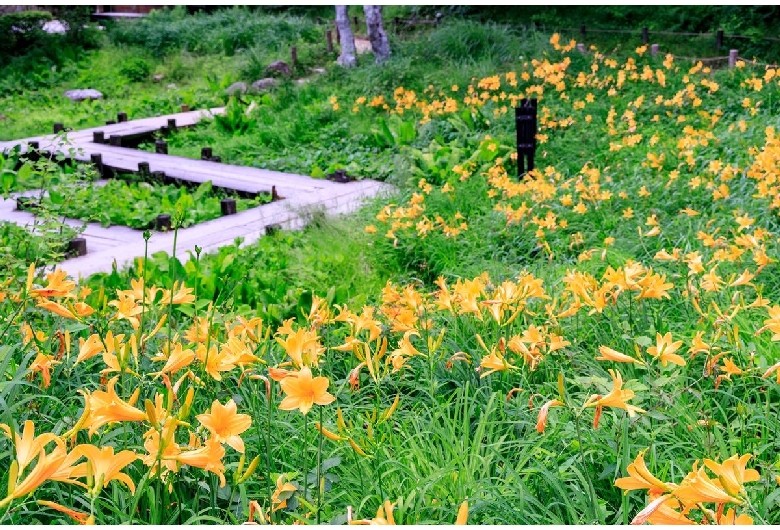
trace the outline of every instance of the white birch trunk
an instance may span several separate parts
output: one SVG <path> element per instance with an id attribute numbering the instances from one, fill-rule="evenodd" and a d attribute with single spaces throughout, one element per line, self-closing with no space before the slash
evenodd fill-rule
<path id="1" fill-rule="evenodd" d="M 386 32 L 383 28 L 382 13 L 382 5 L 364 5 L 364 10 L 367 28 L 368 38 L 371 44 L 376 63 L 382 62 L 388 59 L 390 55 L 390 47 Z"/>
<path id="2" fill-rule="evenodd" d="M 339 65 L 349 68 L 356 65 L 356 50 L 354 38 L 347 12 L 347 5 L 335 5 L 336 13 L 336 23 L 339 34 L 340 44 L 340 54 L 337 61 Z"/>

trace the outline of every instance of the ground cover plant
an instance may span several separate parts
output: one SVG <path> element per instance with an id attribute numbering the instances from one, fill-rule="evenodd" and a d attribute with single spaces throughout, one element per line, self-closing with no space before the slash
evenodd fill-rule
<path id="1" fill-rule="evenodd" d="M 162 214 L 175 215 L 180 213 L 179 222 L 180 227 L 187 227 L 202 222 L 218 218 L 222 215 L 220 201 L 225 198 L 234 198 L 238 212 L 271 202 L 270 194 L 259 194 L 251 200 L 213 189 L 210 180 L 191 190 L 181 186 L 150 183 L 143 181 L 129 181 L 118 178 L 98 183 L 90 183 L 80 186 L 61 186 L 51 187 L 41 201 L 42 206 L 64 217 L 99 223 L 103 226 L 120 225 L 138 229 L 153 228 L 157 217 Z M 104 208 L 96 209 L 94 204 L 101 204 Z"/>
<path id="2" fill-rule="evenodd" d="M 0 300 L 0 359 L 8 381 L 0 388 L 5 414 L 3 522 L 55 521 L 173 523 L 221 522 L 570 524 L 779 523 L 780 484 L 776 410 L 780 380 L 778 268 L 778 71 L 740 63 L 732 70 L 714 70 L 667 55 L 652 57 L 644 46 L 616 58 L 594 49 L 583 55 L 558 35 L 532 38 L 538 50 L 518 61 L 491 56 L 474 65 L 449 57 L 425 76 L 389 83 L 436 39 L 473 44 L 461 25 L 433 30 L 390 61 L 386 70 L 366 66 L 344 75 L 347 86 L 326 96 L 328 121 L 359 125 L 383 138 L 398 162 L 392 176 L 400 191 L 339 226 L 313 216 L 312 227 L 301 235 L 279 234 L 253 247 L 230 246 L 216 254 L 142 256 L 133 267 L 77 285 L 62 272 L 30 268 L 6 282 Z M 528 97 L 539 99 L 536 169 L 518 178 L 512 108 Z M 262 303 L 246 284 L 259 286 L 270 298 Z M 502 33 L 474 25 L 495 40 Z"/>

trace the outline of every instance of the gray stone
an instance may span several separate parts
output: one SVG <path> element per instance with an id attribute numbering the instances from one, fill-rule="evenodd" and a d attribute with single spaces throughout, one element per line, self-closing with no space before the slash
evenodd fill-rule
<path id="1" fill-rule="evenodd" d="M 174 83 L 171 83 L 167 85 L 168 90 L 169 89 L 176 89 L 177 87 L 178 86 Z"/>
<path id="2" fill-rule="evenodd" d="M 254 90 L 259 92 L 261 91 L 265 91 L 274 87 L 277 83 L 276 79 L 272 78 L 264 78 L 254 82 L 251 86 Z"/>
<path id="3" fill-rule="evenodd" d="M 70 90 L 64 93 L 65 97 L 75 102 L 86 100 L 103 99 L 103 94 L 97 90 L 91 89 L 78 89 L 76 90 Z"/>
<path id="4" fill-rule="evenodd" d="M 313 68 L 312 71 L 313 73 L 320 74 L 325 74 L 326 72 L 327 71 L 323 68 Z"/>
<path id="5" fill-rule="evenodd" d="M 154 82 L 160 82 L 164 79 L 164 75 L 162 74 L 157 74 L 152 77 Z"/>
<path id="6" fill-rule="evenodd" d="M 239 93 L 243 94 L 247 92 L 248 88 L 246 83 L 241 81 L 231 84 L 225 91 L 226 95 L 231 96 L 235 95 Z"/>
<path id="7" fill-rule="evenodd" d="M 267 67 L 266 72 L 275 72 L 287 76 L 291 76 L 291 70 L 289 66 L 286 62 L 279 60 L 281 61 L 276 61 L 272 63 Z"/>

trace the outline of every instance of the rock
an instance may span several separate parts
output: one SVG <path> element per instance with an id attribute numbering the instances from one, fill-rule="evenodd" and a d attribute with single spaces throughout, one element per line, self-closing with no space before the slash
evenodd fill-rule
<path id="1" fill-rule="evenodd" d="M 103 99 L 103 94 L 97 90 L 91 89 L 78 89 L 76 90 L 70 90 L 64 93 L 65 96 L 72 101 L 77 102 L 85 100 Z"/>
<path id="2" fill-rule="evenodd" d="M 325 74 L 326 72 L 327 71 L 323 68 L 313 68 L 312 71 L 313 73 L 320 74 Z"/>
<path id="3" fill-rule="evenodd" d="M 176 89 L 177 87 L 178 86 L 174 83 L 171 83 L 167 85 L 168 90 L 169 89 Z"/>
<path id="4" fill-rule="evenodd" d="M 286 62 L 279 60 L 281 61 L 276 61 L 272 63 L 267 67 L 266 72 L 275 72 L 287 76 L 291 76 L 291 70 L 289 66 Z"/>
<path id="5" fill-rule="evenodd" d="M 239 93 L 243 94 L 247 92 L 248 88 L 246 83 L 240 81 L 232 84 L 225 90 L 226 95 L 233 96 Z"/>
<path id="6" fill-rule="evenodd" d="M 259 92 L 267 90 L 274 87 L 277 82 L 275 78 L 264 78 L 254 82 L 251 86 L 254 90 Z"/>
<path id="7" fill-rule="evenodd" d="M 302 85 L 308 83 L 309 80 L 305 78 L 300 78 L 302 79 L 298 79 L 297 82 L 298 85 Z"/>
<path id="8" fill-rule="evenodd" d="M 152 77 L 154 82 L 160 82 L 164 79 L 164 75 L 162 74 L 157 74 Z"/>

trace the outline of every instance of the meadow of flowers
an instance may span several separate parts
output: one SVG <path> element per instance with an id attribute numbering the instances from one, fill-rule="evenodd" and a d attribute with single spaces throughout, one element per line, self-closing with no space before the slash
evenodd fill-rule
<path id="1" fill-rule="evenodd" d="M 0 350 L 2 417 L 2 522 L 157 523 L 257 523 L 710 524 L 780 524 L 780 464 L 777 405 L 780 394 L 780 309 L 777 261 L 780 158 L 777 70 L 739 62 L 735 69 L 712 69 L 640 48 L 620 59 L 592 49 L 585 55 L 553 35 L 547 54 L 463 86 L 430 86 L 421 93 L 402 88 L 348 100 L 334 93 L 329 110 L 383 122 L 396 138 L 408 122 L 427 144 L 406 149 L 414 176 L 412 184 L 372 212 L 366 252 L 387 253 L 405 268 L 404 278 L 394 278 L 363 307 L 334 304 L 315 294 L 305 316 L 274 326 L 232 306 L 199 298 L 196 286 L 177 280 L 163 286 L 146 272 L 140 257 L 136 277 L 116 292 L 80 286 L 63 271 L 29 268 L 27 276 L 8 279 L 0 292 Z M 520 178 L 515 173 L 513 106 L 524 97 L 539 98 L 537 168 Z"/>

